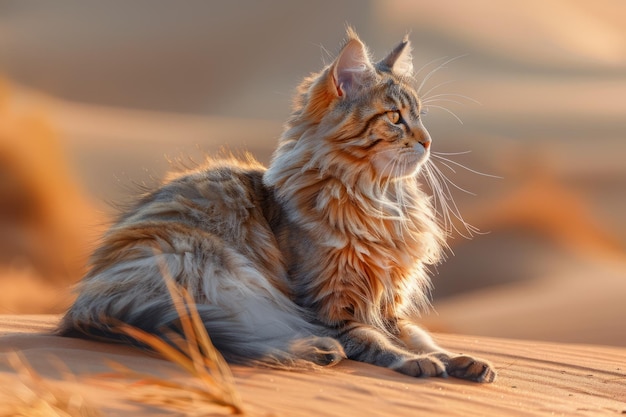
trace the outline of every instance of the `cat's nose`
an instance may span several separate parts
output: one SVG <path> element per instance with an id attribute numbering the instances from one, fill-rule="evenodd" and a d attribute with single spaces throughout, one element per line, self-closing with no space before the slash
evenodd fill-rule
<path id="1" fill-rule="evenodd" d="M 413 133 L 417 141 L 427 150 L 430 146 L 432 141 L 428 131 L 426 129 L 420 121 L 419 125 L 418 125 L 413 129 Z"/>

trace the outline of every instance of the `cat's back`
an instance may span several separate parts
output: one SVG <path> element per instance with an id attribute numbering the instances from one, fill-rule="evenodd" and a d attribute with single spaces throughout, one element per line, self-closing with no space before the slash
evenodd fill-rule
<path id="1" fill-rule="evenodd" d="M 264 265 L 266 258 L 277 260 L 278 250 L 276 240 L 269 222 L 280 214 L 271 191 L 263 185 L 262 177 L 266 169 L 252 158 L 243 159 L 229 158 L 208 160 L 203 164 L 193 169 L 169 174 L 161 186 L 145 195 L 120 217 L 105 236 L 103 243 L 91 259 L 96 270 L 105 265 L 110 266 L 111 260 L 120 258 L 120 252 L 127 253 L 128 246 L 147 245 L 157 242 L 160 247 L 169 247 L 174 252 L 199 250 L 198 242 L 212 241 L 214 245 L 227 247 Z"/>
<path id="2" fill-rule="evenodd" d="M 254 220 L 256 214 L 263 214 L 266 205 L 272 205 L 271 196 L 261 181 L 266 168 L 252 159 L 211 159 L 193 169 L 170 173 L 162 185 L 146 194 L 123 215 L 114 228 L 122 228 L 135 225 L 159 223 L 165 226 L 176 224 L 222 236 L 230 234 L 240 235 L 240 228 L 245 226 L 248 221 Z"/>
<path id="3" fill-rule="evenodd" d="M 263 183 L 264 167 L 251 158 L 241 159 L 210 159 L 197 168 L 169 175 L 161 186 L 145 195 L 121 216 L 105 235 L 99 247 L 93 254 L 89 271 L 79 286 L 79 296 L 60 324 L 58 334 L 103 337 L 111 340 L 118 337 L 108 329 L 110 319 L 125 322 L 150 332 L 157 332 L 174 314 L 164 279 L 168 277 L 187 290 L 197 304 L 216 306 L 203 310 L 211 319 L 220 320 L 238 313 L 230 308 L 237 305 L 242 295 L 256 292 L 278 299 L 289 293 L 284 260 L 271 225 L 272 218 L 280 217 L 272 192 Z"/>

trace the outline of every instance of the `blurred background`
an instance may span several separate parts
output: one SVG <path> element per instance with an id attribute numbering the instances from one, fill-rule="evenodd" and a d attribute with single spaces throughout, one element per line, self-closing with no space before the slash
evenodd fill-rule
<path id="1" fill-rule="evenodd" d="M 116 212 L 114 206 L 137 195 L 136 184 L 156 184 L 175 159 L 200 161 L 221 148 L 250 151 L 267 164 L 290 108 L 291 95 L 301 78 L 331 62 L 344 37 L 346 22 L 354 26 L 375 57 L 380 59 L 409 31 L 414 47 L 414 64 L 424 85 L 421 92 L 432 99 L 424 121 L 434 140 L 434 151 L 453 153 L 450 163 L 438 165 L 461 190 L 450 186 L 462 216 L 483 232 L 470 239 L 453 235 L 450 257 L 434 271 L 433 311 L 421 319 L 426 326 L 437 331 L 518 338 L 626 346 L 626 25 L 626 4 L 620 0 L 529 0 L 522 2 L 444 0 L 262 1 L 109 1 L 105 2 L 0 0 L 0 314 L 60 312 L 71 302 L 70 285 L 82 277 L 87 256 Z"/>

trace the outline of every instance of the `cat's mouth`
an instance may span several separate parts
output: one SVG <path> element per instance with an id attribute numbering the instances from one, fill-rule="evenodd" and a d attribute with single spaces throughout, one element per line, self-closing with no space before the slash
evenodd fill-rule
<path id="1" fill-rule="evenodd" d="M 407 160 L 407 167 L 410 168 L 412 167 L 411 172 L 406 175 L 416 174 L 419 169 L 423 164 L 430 156 L 430 141 L 425 143 L 418 143 L 414 145 L 411 152 L 407 152 L 405 157 Z"/>
<path id="2" fill-rule="evenodd" d="M 372 160 L 374 169 L 381 178 L 399 179 L 416 175 L 421 167 L 426 161 L 430 154 L 430 141 L 424 144 L 417 143 L 411 147 L 404 147 L 391 151 L 389 150 L 377 153 Z"/>

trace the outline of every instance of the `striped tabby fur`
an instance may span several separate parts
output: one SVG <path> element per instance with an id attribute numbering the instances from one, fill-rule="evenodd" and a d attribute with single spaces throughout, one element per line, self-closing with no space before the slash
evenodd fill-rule
<path id="1" fill-rule="evenodd" d="M 91 269 L 79 286 L 78 298 L 61 322 L 60 334 L 109 339 L 120 338 L 111 329 L 112 318 L 157 334 L 176 327 L 177 317 L 162 277 L 167 274 L 191 293 L 214 344 L 231 362 L 293 365 L 306 362 L 323 365 L 334 364 L 344 357 L 390 368 L 412 376 L 452 376 L 489 383 L 496 377 L 492 367 L 483 361 L 446 352 L 409 319 L 428 305 L 430 283 L 426 267 L 440 261 L 445 234 L 438 225 L 430 199 L 419 187 L 416 176 L 429 155 L 431 139 L 420 118 L 420 103 L 412 79 L 411 47 L 406 37 L 383 61 L 372 63 L 366 48 L 353 31 L 348 29 L 348 40 L 333 63 L 300 84 L 292 113 L 268 170 L 253 160 L 215 159 L 196 169 L 169 177 L 159 189 L 145 196 L 109 230 L 92 259 Z"/>

